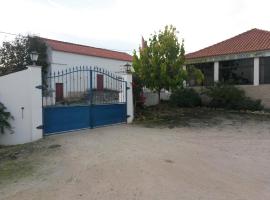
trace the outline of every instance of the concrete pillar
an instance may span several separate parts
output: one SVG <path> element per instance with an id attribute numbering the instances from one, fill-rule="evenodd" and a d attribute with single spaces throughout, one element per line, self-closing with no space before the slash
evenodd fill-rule
<path id="1" fill-rule="evenodd" d="M 219 80 L 219 62 L 215 61 L 217 62 L 214 62 L 214 82 L 218 82 Z"/>
<path id="2" fill-rule="evenodd" d="M 186 70 L 186 65 L 183 65 L 183 70 Z"/>
<path id="3" fill-rule="evenodd" d="M 185 79 L 183 82 L 183 87 L 187 87 L 187 83 Z M 185 70 L 187 70 L 186 65 L 183 65 L 183 70 L 187 71 Z"/>
<path id="4" fill-rule="evenodd" d="M 255 85 L 255 86 L 259 85 L 259 58 L 254 58 L 254 74 L 253 85 Z"/>
<path id="5" fill-rule="evenodd" d="M 31 114 L 32 128 L 32 132 L 31 141 L 35 141 L 42 138 L 43 134 L 43 133 L 42 129 L 38 129 L 37 127 L 42 125 L 43 124 L 42 113 L 42 90 L 37 88 L 36 87 L 36 86 L 40 86 L 42 85 L 42 81 L 41 66 L 29 66 L 28 68 L 29 72 L 29 76 L 31 77 L 29 80 L 29 90 L 31 94 Z"/>
<path id="6" fill-rule="evenodd" d="M 127 105 L 127 114 L 129 117 L 127 118 L 127 122 L 130 123 L 133 121 L 134 117 L 134 108 L 133 99 L 132 82 L 132 74 L 125 74 L 121 76 L 123 77 L 123 79 L 127 82 L 127 86 L 129 89 L 127 91 L 127 103 L 126 101 Z"/>

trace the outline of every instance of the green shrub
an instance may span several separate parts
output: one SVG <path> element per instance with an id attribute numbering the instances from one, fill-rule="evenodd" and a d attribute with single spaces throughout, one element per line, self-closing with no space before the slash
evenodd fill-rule
<path id="1" fill-rule="evenodd" d="M 199 95 L 194 89 L 190 88 L 182 88 L 173 92 L 170 97 L 170 102 L 173 106 L 174 105 L 181 107 L 194 107 L 201 106 L 201 99 Z"/>
<path id="2" fill-rule="evenodd" d="M 257 110 L 261 110 L 264 108 L 263 107 L 260 100 L 252 100 L 251 98 L 247 97 L 246 96 L 244 90 L 243 90 L 232 85 L 218 83 L 211 87 L 210 87 L 206 90 L 206 94 L 210 97 L 211 100 L 208 106 L 210 107 L 217 108 L 221 108 L 237 110 L 250 110 L 254 111 Z"/>
<path id="3" fill-rule="evenodd" d="M 3 134 L 6 128 L 7 129 L 11 130 L 12 127 L 11 126 L 9 122 L 10 119 L 14 119 L 13 118 L 10 113 L 11 112 L 6 111 L 6 107 L 0 102 L 0 133 L 2 133 Z"/>

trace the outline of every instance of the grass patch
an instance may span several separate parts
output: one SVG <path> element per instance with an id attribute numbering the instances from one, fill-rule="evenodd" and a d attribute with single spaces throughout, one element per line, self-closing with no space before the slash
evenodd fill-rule
<path id="1" fill-rule="evenodd" d="M 22 161 L 14 160 L 6 160 L 6 161 L 0 164 L 0 185 L 8 181 L 9 182 L 15 182 L 19 179 L 30 176 L 34 173 L 35 165 L 34 167 L 33 163 L 27 160 L 20 160 Z"/>
<path id="2" fill-rule="evenodd" d="M 43 158 L 50 155 L 53 152 L 57 151 L 61 146 L 57 144 L 52 144 L 52 139 L 45 138 L 36 142 L 26 144 L 10 146 L 0 146 L 0 185 L 18 181 L 18 180 L 23 178 L 30 177 L 36 173 L 38 169 L 43 164 Z"/>

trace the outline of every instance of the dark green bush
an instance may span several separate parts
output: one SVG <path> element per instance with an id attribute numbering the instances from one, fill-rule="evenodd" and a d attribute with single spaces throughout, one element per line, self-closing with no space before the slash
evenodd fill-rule
<path id="1" fill-rule="evenodd" d="M 246 97 L 244 90 L 243 90 L 232 85 L 218 83 L 211 87 L 210 87 L 206 90 L 206 94 L 210 97 L 211 100 L 208 106 L 210 107 L 217 108 L 221 108 L 237 110 L 250 110 L 254 111 L 257 110 L 261 110 L 264 108 L 263 107 L 260 100 L 253 100 L 248 97 Z"/>
<path id="2" fill-rule="evenodd" d="M 173 106 L 174 105 L 181 107 L 194 107 L 201 106 L 201 99 L 199 95 L 194 89 L 190 88 L 182 88 L 173 92 L 170 97 L 170 102 Z"/>
<path id="3" fill-rule="evenodd" d="M 2 133 L 3 134 L 6 128 L 7 129 L 11 130 L 12 127 L 11 126 L 9 122 L 10 119 L 13 119 L 13 117 L 12 117 L 10 112 L 7 111 L 5 106 L 0 101 L 0 133 Z"/>

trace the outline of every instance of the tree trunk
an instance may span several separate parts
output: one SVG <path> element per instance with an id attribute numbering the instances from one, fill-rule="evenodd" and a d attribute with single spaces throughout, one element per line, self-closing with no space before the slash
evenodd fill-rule
<path id="1" fill-rule="evenodd" d="M 160 96 L 161 90 L 160 88 L 158 91 L 158 104 L 160 104 L 160 98 L 161 94 Z"/>

